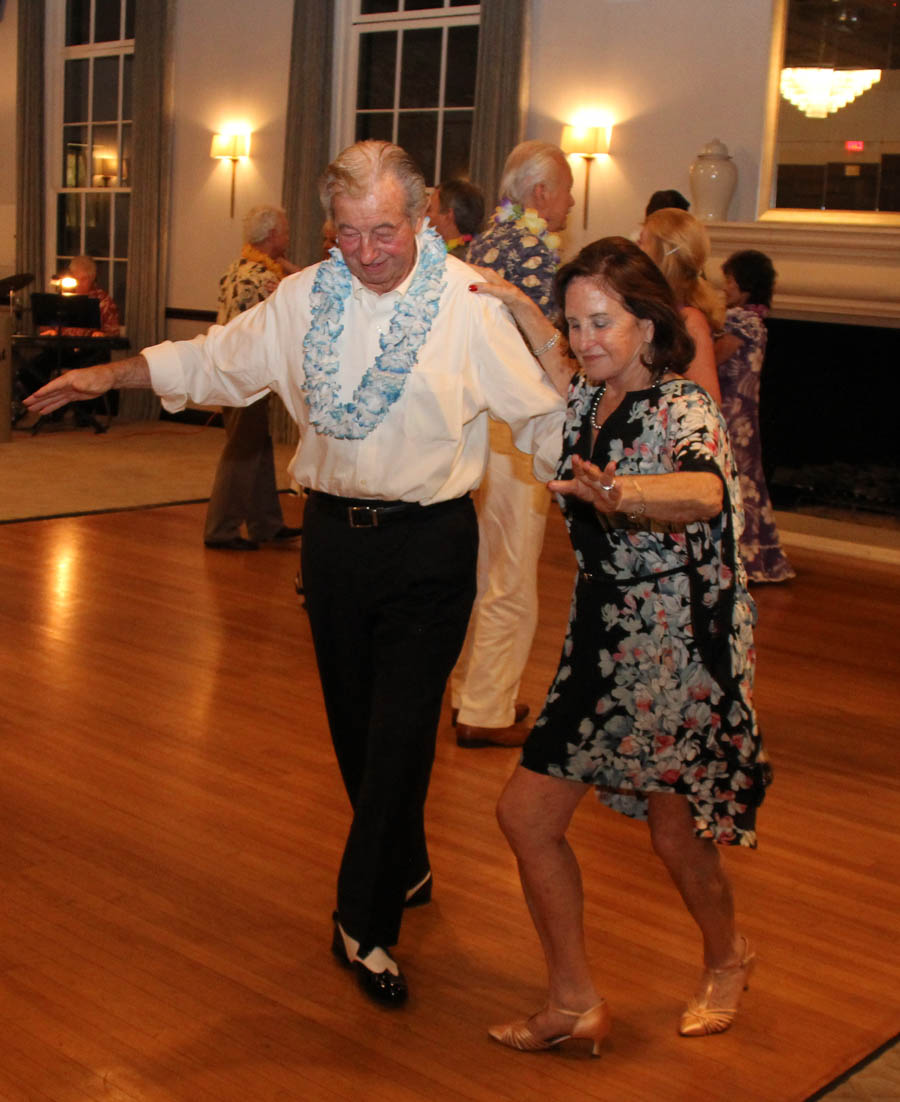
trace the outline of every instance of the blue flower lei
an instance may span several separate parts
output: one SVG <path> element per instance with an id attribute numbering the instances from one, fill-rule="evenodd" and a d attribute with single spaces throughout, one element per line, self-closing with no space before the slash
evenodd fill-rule
<path id="1" fill-rule="evenodd" d="M 341 439 L 363 439 L 377 427 L 403 392 L 407 378 L 429 333 L 445 286 L 446 250 L 443 241 L 433 229 L 426 227 L 419 236 L 419 260 L 416 272 L 407 292 L 397 303 L 388 330 L 380 339 L 380 353 L 365 373 L 349 402 L 337 401 L 339 361 L 336 346 L 343 331 L 345 304 L 352 291 L 351 274 L 338 248 L 331 249 L 331 259 L 320 264 L 310 295 L 311 323 L 303 343 L 306 399 L 310 410 L 310 422 L 318 433 Z"/>

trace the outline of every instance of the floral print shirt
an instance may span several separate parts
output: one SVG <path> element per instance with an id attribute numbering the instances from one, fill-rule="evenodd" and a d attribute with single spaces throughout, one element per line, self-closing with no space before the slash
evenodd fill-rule
<path id="1" fill-rule="evenodd" d="M 491 226 L 473 240 L 465 257 L 468 263 L 493 269 L 501 276 L 523 290 L 538 306 L 546 317 L 552 318 L 555 313 L 553 294 L 553 279 L 559 265 L 558 240 L 555 235 L 547 233 L 546 222 L 530 209 L 525 210 L 506 201 L 494 213 Z"/>
<path id="2" fill-rule="evenodd" d="M 238 314 L 247 310 L 268 298 L 277 287 L 281 279 L 280 270 L 275 263 L 265 264 L 265 258 L 257 258 L 252 254 L 256 251 L 245 247 L 240 258 L 231 263 L 219 281 L 219 304 L 217 323 L 224 324 Z"/>

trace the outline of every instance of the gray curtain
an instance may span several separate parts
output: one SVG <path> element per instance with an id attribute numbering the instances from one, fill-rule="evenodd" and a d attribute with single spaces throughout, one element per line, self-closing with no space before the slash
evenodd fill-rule
<path id="1" fill-rule="evenodd" d="M 18 4 L 17 75 L 17 111 L 16 240 L 15 255 L 16 271 L 31 273 L 36 277 L 31 289 L 44 291 L 46 284 L 45 247 L 44 233 L 46 194 L 44 155 L 44 42 L 45 0 L 29 0 Z"/>
<path id="2" fill-rule="evenodd" d="M 333 0 L 295 0 L 286 120 L 286 132 L 282 202 L 291 224 L 291 259 L 302 266 L 321 259 L 323 213 L 318 198 L 317 182 L 329 159 L 329 139 L 331 120 L 331 92 L 334 47 Z"/>
<path id="3" fill-rule="evenodd" d="M 135 26 L 133 152 L 131 171 L 132 186 L 129 231 L 129 264 L 126 321 L 132 352 L 161 341 L 165 334 L 171 159 L 174 111 L 173 90 L 173 34 L 176 0 L 141 0 L 135 6 Z M 151 419 L 159 415 L 160 403 L 151 390 L 126 390 L 121 392 L 119 414 L 125 420 Z"/>
<path id="4" fill-rule="evenodd" d="M 498 185 L 507 154 L 523 139 L 528 80 L 527 65 L 529 0 L 481 0 L 481 8 L 470 175 L 472 180 L 483 189 L 488 210 L 496 206 Z"/>
<path id="5" fill-rule="evenodd" d="M 333 0 L 295 0 L 287 107 L 282 204 L 287 213 L 291 228 L 291 245 L 288 254 L 295 263 L 305 265 L 318 261 L 321 257 L 323 213 L 318 198 L 317 181 L 328 162 L 331 109 L 331 92 L 334 46 Z M 280 402 L 270 402 L 270 419 L 273 437 L 278 443 L 291 443 L 297 439 L 297 429 Z"/>

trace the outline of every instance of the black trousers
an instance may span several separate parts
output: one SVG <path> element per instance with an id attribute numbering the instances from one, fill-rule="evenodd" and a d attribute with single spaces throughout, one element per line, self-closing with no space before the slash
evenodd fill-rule
<path id="1" fill-rule="evenodd" d="M 338 877 L 337 908 L 342 927 L 367 950 L 376 945 L 391 947 L 398 940 L 405 894 L 430 869 L 425 838 L 424 811 L 444 688 L 463 643 L 474 597 L 478 534 L 474 509 L 468 497 L 396 518 L 378 527 L 355 528 L 313 493 L 306 502 L 301 556 L 306 601 L 333 744 L 353 814 Z"/>

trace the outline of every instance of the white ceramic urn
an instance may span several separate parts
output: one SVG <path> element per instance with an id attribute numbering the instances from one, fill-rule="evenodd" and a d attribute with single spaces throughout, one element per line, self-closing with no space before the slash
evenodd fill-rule
<path id="1" fill-rule="evenodd" d="M 704 146 L 690 167 L 690 182 L 693 202 L 691 211 L 700 221 L 723 221 L 727 219 L 728 206 L 733 196 L 737 180 L 737 170 L 725 144 L 718 139 L 714 139 Z"/>

